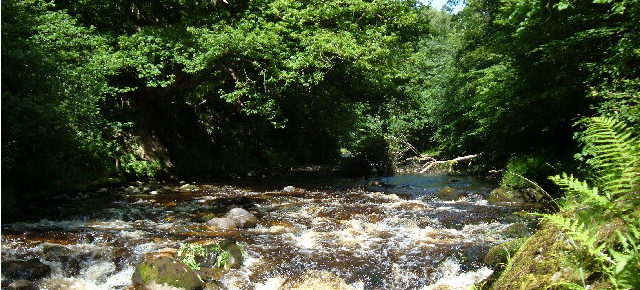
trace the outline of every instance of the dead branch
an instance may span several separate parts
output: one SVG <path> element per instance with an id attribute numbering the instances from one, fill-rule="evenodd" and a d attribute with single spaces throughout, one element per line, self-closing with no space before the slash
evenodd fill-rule
<path id="1" fill-rule="evenodd" d="M 472 154 L 474 155 L 469 155 L 455 158 L 450 160 L 434 161 L 431 162 L 426 164 L 424 168 L 420 171 L 420 173 L 424 173 L 428 171 L 435 166 L 441 164 L 448 164 L 450 165 L 450 169 L 448 170 L 452 171 L 451 170 L 452 165 L 460 161 L 463 161 L 472 159 L 478 156 L 478 154 Z"/>

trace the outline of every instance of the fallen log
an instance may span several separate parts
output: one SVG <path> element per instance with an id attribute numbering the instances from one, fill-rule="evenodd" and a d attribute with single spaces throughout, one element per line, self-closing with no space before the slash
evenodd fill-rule
<path id="1" fill-rule="evenodd" d="M 420 173 L 424 173 L 428 171 L 434 167 L 440 164 L 448 164 L 449 166 L 449 171 L 452 171 L 452 166 L 458 162 L 472 159 L 478 156 L 478 154 L 472 154 L 474 155 L 470 155 L 458 157 L 450 160 L 443 160 L 439 161 L 437 160 L 426 164 L 424 168 L 420 171 Z"/>

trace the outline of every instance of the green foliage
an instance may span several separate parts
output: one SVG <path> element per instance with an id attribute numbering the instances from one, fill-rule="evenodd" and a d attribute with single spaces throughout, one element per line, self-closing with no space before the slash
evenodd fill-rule
<path id="1" fill-rule="evenodd" d="M 204 256 L 208 253 L 206 248 L 200 244 L 188 243 L 181 246 L 178 252 L 178 255 L 181 261 L 194 270 L 200 270 L 200 264 L 196 260 L 196 256 Z"/>
<path id="2" fill-rule="evenodd" d="M 443 42 L 450 51 L 439 55 L 425 54 L 435 69 L 427 67 L 417 80 L 427 79 L 432 82 L 422 83 L 425 104 L 421 109 L 429 128 L 434 128 L 430 144 L 447 156 L 483 153 L 483 162 L 491 167 L 503 167 L 514 156 L 522 156 L 542 150 L 553 156 L 572 150 L 575 144 L 571 139 L 571 126 L 578 117 L 592 114 L 592 109 L 627 122 L 633 127 L 637 127 L 638 97 L 638 75 L 637 65 L 640 58 L 637 48 L 640 42 L 636 29 L 640 6 L 636 1 L 569 1 L 551 2 L 539 0 L 515 1 L 479 1 L 468 1 L 464 10 L 452 18 L 453 25 L 444 37 L 421 43 L 421 52 L 435 52 Z M 438 77 L 430 77 L 433 72 L 439 72 Z"/>
<path id="3" fill-rule="evenodd" d="M 199 261 L 206 257 L 213 256 L 215 257 L 215 267 L 222 268 L 227 268 L 227 265 L 232 255 L 228 250 L 223 249 L 220 243 L 216 243 L 206 246 L 193 243 L 187 243 L 182 245 L 178 252 L 179 259 L 184 263 L 194 270 L 200 270 L 201 265 Z M 242 257 L 246 258 L 247 254 L 245 245 L 239 242 L 235 242 L 235 244 L 238 248 Z"/>
<path id="4" fill-rule="evenodd" d="M 640 218 L 638 192 L 640 185 L 640 176 L 637 174 L 640 162 L 640 150 L 637 139 L 626 125 L 611 118 L 603 117 L 592 117 L 580 122 L 587 127 L 580 139 L 585 143 L 585 153 L 591 158 L 587 161 L 594 169 L 596 187 L 592 187 L 586 182 L 565 174 L 552 177 L 552 180 L 567 192 L 566 212 L 573 213 L 569 216 L 557 215 L 547 215 L 546 218 L 559 226 L 569 238 L 572 250 L 569 263 L 576 268 L 583 280 L 581 287 L 587 287 L 587 278 L 602 275 L 614 289 L 630 289 L 640 287 L 640 278 L 637 274 L 640 269 L 640 248 L 637 242 L 640 237 Z"/>
<path id="5" fill-rule="evenodd" d="M 3 183 L 3 190 L 19 194 L 49 189 L 60 183 L 67 185 L 94 180 L 104 176 L 156 177 L 163 174 L 224 174 L 241 173 L 266 167 L 299 163 L 329 163 L 337 161 L 339 145 L 368 137 L 349 135 L 371 119 L 387 120 L 389 116 L 416 105 L 399 86 L 410 78 L 403 70 L 405 59 L 412 53 L 414 45 L 429 29 L 427 17 L 413 0 L 393 1 L 350 0 L 328 4 L 322 1 L 243 1 L 188 3 L 184 1 L 67 1 L 18 0 L 2 2 L 3 112 L 3 175 L 13 182 Z M 410 138 L 418 128 L 406 115 L 383 133 L 392 131 Z"/>
<path id="6" fill-rule="evenodd" d="M 522 156 L 515 156 L 510 159 L 507 165 L 502 179 L 499 185 L 512 189 L 520 189 L 536 187 L 535 182 L 542 181 L 542 176 L 548 176 L 553 169 L 552 165 L 549 165 L 543 153 L 539 153 L 537 154 L 533 154 Z"/>

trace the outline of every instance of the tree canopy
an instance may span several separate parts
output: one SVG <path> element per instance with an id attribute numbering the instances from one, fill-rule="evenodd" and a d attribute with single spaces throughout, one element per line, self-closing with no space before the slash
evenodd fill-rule
<path id="1" fill-rule="evenodd" d="M 581 116 L 604 115 L 623 121 L 638 131 L 639 3 L 630 0 L 560 1 L 469 0 L 462 11 L 454 15 L 425 6 L 413 0 L 268 1 L 224 0 L 205 1 L 87 0 L 14 0 L 2 2 L 2 170 L 4 199 L 56 188 L 66 190 L 77 184 L 96 184 L 112 178 L 231 175 L 295 164 L 337 162 L 342 147 L 375 163 L 375 155 L 403 156 L 427 151 L 445 158 L 480 153 L 482 170 L 522 163 L 543 172 L 576 147 L 572 126 Z"/>

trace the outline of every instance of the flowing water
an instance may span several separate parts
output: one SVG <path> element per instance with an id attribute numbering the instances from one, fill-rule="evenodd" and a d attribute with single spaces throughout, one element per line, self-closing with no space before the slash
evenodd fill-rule
<path id="1" fill-rule="evenodd" d="M 328 272 L 357 289 L 466 289 L 490 275 L 493 271 L 483 263 L 483 257 L 492 246 L 512 238 L 508 231 L 517 224 L 529 231 L 534 220 L 521 212 L 527 209 L 527 205 L 512 203 L 491 203 L 486 200 L 493 185 L 472 178 L 452 177 L 444 175 L 402 174 L 375 180 L 348 181 L 331 178 L 285 178 L 277 180 L 267 179 L 254 183 L 244 182 L 231 185 L 198 183 L 196 187 L 179 184 L 140 184 L 135 187 L 110 189 L 105 192 L 61 196 L 45 203 L 55 204 L 59 214 L 36 222 L 25 222 L 2 225 L 2 261 L 36 259 L 52 267 L 51 276 L 37 281 L 41 289 L 129 289 L 135 265 L 145 254 L 177 248 L 186 243 L 229 238 L 245 243 L 248 257 L 242 268 L 225 272 L 220 283 L 228 289 L 276 289 L 289 279 L 301 277 L 313 270 Z M 222 216 L 233 207 L 241 207 L 257 215 L 258 224 L 255 228 L 232 231 L 213 231 L 204 226 L 206 219 Z M 456 188 L 454 197 L 440 196 L 437 191 L 445 187 Z M 282 190 L 285 185 L 295 186 L 296 190 L 288 192 Z"/>

